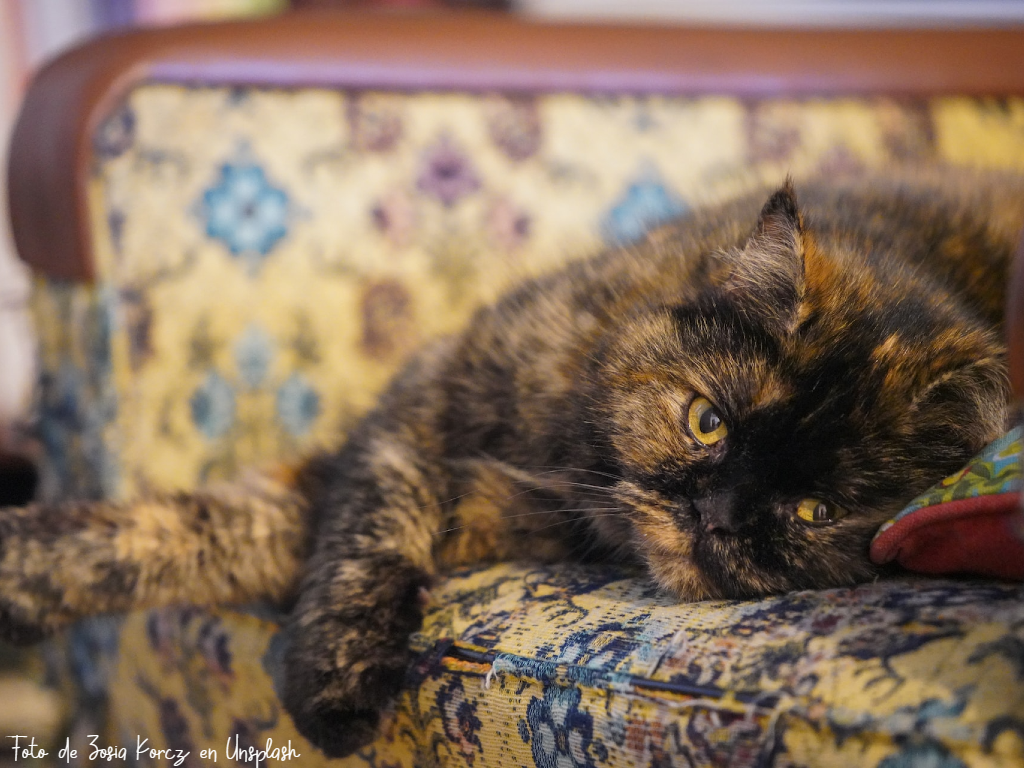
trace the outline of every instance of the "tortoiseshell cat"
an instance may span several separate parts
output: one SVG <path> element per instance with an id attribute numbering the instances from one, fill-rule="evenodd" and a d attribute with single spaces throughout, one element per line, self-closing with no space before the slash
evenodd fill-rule
<path id="1" fill-rule="evenodd" d="M 657 583 L 683 600 L 748 596 L 851 584 L 878 575 L 866 554 L 874 530 L 909 499 L 958 467 L 1007 427 L 1009 394 L 1001 321 L 1007 265 L 1024 215 L 1024 187 L 941 175 L 928 179 L 807 184 L 798 198 L 789 182 L 773 193 L 706 210 L 652 234 L 644 243 L 571 265 L 558 274 L 527 282 L 476 316 L 462 335 L 437 342 L 415 357 L 338 451 L 316 456 L 289 472 L 254 474 L 232 484 L 129 503 L 35 505 L 0 515 L 0 624 L 8 637 L 29 642 L 85 614 L 180 602 L 213 605 L 269 599 L 292 604 L 284 702 L 300 731 L 330 756 L 345 755 L 373 739 L 381 711 L 397 692 L 407 666 L 407 638 L 420 625 L 430 585 L 448 566 L 499 558 L 614 558 L 643 563 Z"/>

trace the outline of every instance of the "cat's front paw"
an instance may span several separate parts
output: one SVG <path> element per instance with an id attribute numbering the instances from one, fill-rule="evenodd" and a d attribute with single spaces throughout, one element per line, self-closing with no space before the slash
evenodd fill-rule
<path id="1" fill-rule="evenodd" d="M 325 695 L 326 691 L 309 698 L 297 692 L 300 702 L 286 690 L 284 701 L 286 709 L 290 711 L 297 730 L 328 757 L 345 757 L 370 744 L 377 738 L 385 709 L 390 705 L 400 689 L 405 670 L 403 665 L 399 668 L 370 670 L 347 681 L 339 680 L 330 688 L 347 688 L 347 696 Z"/>
<path id="2" fill-rule="evenodd" d="M 423 571 L 404 562 L 373 563 L 373 567 L 364 569 L 350 562 L 345 570 L 351 579 L 341 590 L 336 579 L 329 586 L 302 596 L 289 625 L 290 643 L 285 655 L 282 700 L 300 733 L 329 757 L 344 757 L 369 744 L 377 737 L 383 712 L 392 705 L 404 682 L 410 661 L 409 636 L 421 626 L 424 606 L 423 592 L 428 580 Z M 351 578 L 362 571 L 366 578 Z"/>

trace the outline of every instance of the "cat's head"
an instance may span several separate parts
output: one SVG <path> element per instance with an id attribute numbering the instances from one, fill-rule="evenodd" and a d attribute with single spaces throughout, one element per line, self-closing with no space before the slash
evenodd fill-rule
<path id="1" fill-rule="evenodd" d="M 872 245 L 804 225 L 790 183 L 770 196 L 744 246 L 711 255 L 705 286 L 682 303 L 648 307 L 623 324 L 601 358 L 598 417 L 622 480 L 614 491 L 628 511 L 635 545 L 659 583 L 685 598 L 750 596 L 806 588 L 836 586 L 870 578 L 875 572 L 868 559 L 869 542 L 878 527 L 917 494 L 956 469 L 1005 428 L 1007 394 L 1004 351 L 998 336 L 907 270 L 867 268 L 865 255 L 853 252 Z"/>

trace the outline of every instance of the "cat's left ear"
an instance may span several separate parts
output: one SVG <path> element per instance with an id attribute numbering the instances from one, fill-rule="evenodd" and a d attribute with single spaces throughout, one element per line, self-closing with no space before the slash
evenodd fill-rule
<path id="1" fill-rule="evenodd" d="M 785 333 L 794 327 L 804 293 L 805 275 L 803 226 L 792 181 L 787 178 L 785 184 L 771 195 L 761 210 L 755 230 L 741 250 L 732 254 L 729 274 L 723 287 L 754 311 L 765 321 L 777 326 Z"/>

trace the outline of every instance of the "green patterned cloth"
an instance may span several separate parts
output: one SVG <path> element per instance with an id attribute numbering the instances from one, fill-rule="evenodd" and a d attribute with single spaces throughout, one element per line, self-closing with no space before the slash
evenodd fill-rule
<path id="1" fill-rule="evenodd" d="M 1020 492 L 1024 473 L 1021 460 L 1022 448 L 1022 429 L 1018 427 L 991 444 L 961 471 L 947 478 L 915 499 L 879 529 L 876 538 L 897 522 L 907 517 L 923 507 L 936 505 L 952 501 L 991 495 L 1014 493 Z"/>

